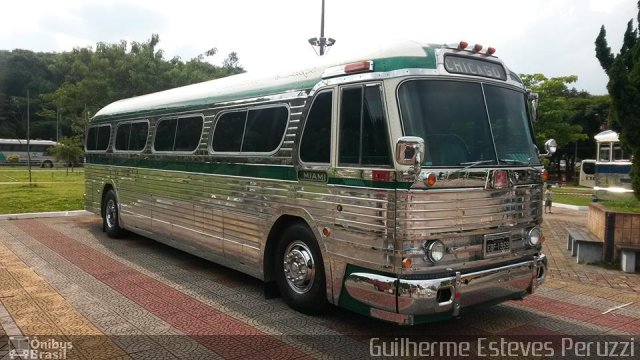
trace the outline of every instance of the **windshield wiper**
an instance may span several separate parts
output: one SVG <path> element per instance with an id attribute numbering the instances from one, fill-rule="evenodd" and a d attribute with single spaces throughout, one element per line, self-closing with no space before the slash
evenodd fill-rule
<path id="1" fill-rule="evenodd" d="M 461 169 L 461 171 L 478 165 L 487 163 L 491 162 L 495 162 L 495 160 L 491 159 L 489 160 L 482 160 L 471 162 L 462 162 L 458 164 L 461 165 L 469 165 L 465 167 L 466 168 Z"/>
<path id="2" fill-rule="evenodd" d="M 448 174 L 453 174 L 459 172 L 461 172 L 478 165 L 483 164 L 494 162 L 496 161 L 492 159 L 489 160 L 481 160 L 473 162 L 462 162 L 458 164 L 461 165 L 468 165 L 463 168 L 459 169 L 458 169 Z"/>
<path id="3" fill-rule="evenodd" d="M 499 159 L 500 162 L 503 162 L 511 164 L 526 165 L 531 165 L 530 161 L 525 161 L 513 159 Z"/>

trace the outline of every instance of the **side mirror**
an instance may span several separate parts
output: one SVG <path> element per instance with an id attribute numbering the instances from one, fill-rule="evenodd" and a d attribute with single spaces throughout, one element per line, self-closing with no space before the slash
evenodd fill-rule
<path id="1" fill-rule="evenodd" d="M 540 154 L 541 157 L 546 157 L 550 156 L 556 152 L 557 148 L 557 144 L 555 140 L 553 139 L 549 139 L 551 140 L 547 140 L 544 145 L 546 153 L 544 154 Z"/>
<path id="2" fill-rule="evenodd" d="M 425 152 L 424 140 L 420 137 L 408 136 L 400 137 L 397 141 L 396 146 L 395 161 L 405 169 L 400 169 L 413 174 L 418 174 L 421 169 L 421 165 L 424 158 Z"/>
<path id="3" fill-rule="evenodd" d="M 529 100 L 530 109 L 532 120 L 534 123 L 537 119 L 537 113 L 539 97 L 537 93 L 534 93 L 529 90 L 527 92 L 528 102 Z"/>

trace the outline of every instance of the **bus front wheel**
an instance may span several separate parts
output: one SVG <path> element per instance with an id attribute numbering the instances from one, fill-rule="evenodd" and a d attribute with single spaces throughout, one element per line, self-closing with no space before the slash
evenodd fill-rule
<path id="1" fill-rule="evenodd" d="M 319 314 L 325 311 L 327 307 L 325 272 L 320 250 L 313 233 L 305 224 L 298 223 L 291 226 L 284 231 L 278 245 L 276 263 L 276 281 L 281 294 L 286 303 L 292 308 L 303 313 L 311 315 Z"/>
<path id="2" fill-rule="evenodd" d="M 119 226 L 118 205 L 117 200 L 115 194 L 113 190 L 108 190 L 105 196 L 103 206 L 103 227 L 109 237 L 114 238 L 119 238 L 123 236 L 124 230 Z"/>

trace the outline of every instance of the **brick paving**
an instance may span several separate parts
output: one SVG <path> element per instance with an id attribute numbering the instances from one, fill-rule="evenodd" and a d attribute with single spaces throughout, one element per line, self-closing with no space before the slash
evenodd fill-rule
<path id="1" fill-rule="evenodd" d="M 259 280 L 184 253 L 148 239 L 132 234 L 121 240 L 111 240 L 102 232 L 100 218 L 93 216 L 82 217 L 0 221 L 0 360 L 9 352 L 6 335 L 49 336 L 74 343 L 67 358 L 238 358 L 285 359 L 308 358 L 365 358 L 369 353 L 369 339 L 375 336 L 399 337 L 404 336 L 432 339 L 470 336 L 524 338 L 535 336 L 591 336 L 616 335 L 630 337 L 640 335 L 640 274 L 625 274 L 620 271 L 591 265 L 577 264 L 566 249 L 566 229 L 571 226 L 585 226 L 587 213 L 555 208 L 554 214 L 546 215 L 543 227 L 547 238 L 543 249 L 550 259 L 547 280 L 538 292 L 522 301 L 512 301 L 465 315 L 460 319 L 409 327 L 398 327 L 336 308 L 319 317 L 310 317 L 291 310 L 279 299 L 264 299 Z"/>

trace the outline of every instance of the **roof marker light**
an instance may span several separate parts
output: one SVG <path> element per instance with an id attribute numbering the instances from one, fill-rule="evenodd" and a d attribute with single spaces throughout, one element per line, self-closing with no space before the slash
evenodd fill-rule
<path id="1" fill-rule="evenodd" d="M 363 72 L 372 71 L 373 69 L 373 61 L 369 60 L 367 61 L 362 61 L 354 63 L 346 64 L 344 67 L 344 72 L 347 74 L 352 73 Z"/>
<path id="2" fill-rule="evenodd" d="M 475 44 L 472 50 L 472 51 L 477 53 L 478 52 L 482 50 L 483 46 L 480 44 Z"/>
<path id="3" fill-rule="evenodd" d="M 496 49 L 492 47 L 489 47 L 486 52 L 487 55 L 493 55 L 496 51 Z"/>
<path id="4" fill-rule="evenodd" d="M 467 48 L 468 47 L 468 43 L 464 41 L 460 41 L 459 45 L 458 46 L 459 49 L 463 50 Z"/>
<path id="5" fill-rule="evenodd" d="M 373 60 L 366 60 L 342 65 L 338 65 L 327 68 L 323 73 L 321 77 L 324 79 L 340 76 L 374 71 L 374 64 Z"/>

